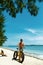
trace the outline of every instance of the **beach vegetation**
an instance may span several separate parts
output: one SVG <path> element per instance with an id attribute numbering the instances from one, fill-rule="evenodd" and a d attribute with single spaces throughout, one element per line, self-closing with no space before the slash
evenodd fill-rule
<path id="1" fill-rule="evenodd" d="M 6 23 L 4 21 L 5 19 L 3 15 L 1 13 L 0 15 L 0 46 L 4 45 L 3 44 L 7 39 L 7 37 L 5 35 L 5 31 L 4 27 L 5 27 L 4 23 Z"/>

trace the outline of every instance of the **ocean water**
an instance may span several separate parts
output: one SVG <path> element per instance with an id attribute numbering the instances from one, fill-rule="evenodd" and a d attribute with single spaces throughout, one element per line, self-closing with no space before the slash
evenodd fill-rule
<path id="1" fill-rule="evenodd" d="M 27 55 L 33 56 L 38 58 L 43 59 L 43 45 L 25 45 L 24 48 L 24 53 Z M 13 46 L 9 45 L 10 46 L 4 46 L 2 47 L 8 48 L 13 50 L 17 50 L 18 47 L 17 46 Z"/>

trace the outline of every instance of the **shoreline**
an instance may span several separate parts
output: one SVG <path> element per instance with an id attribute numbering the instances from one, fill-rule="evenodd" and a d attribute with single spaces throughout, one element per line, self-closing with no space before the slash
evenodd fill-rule
<path id="1" fill-rule="evenodd" d="M 28 56 L 33 57 L 40 60 L 43 60 L 43 58 L 39 57 L 40 55 L 39 54 L 31 53 L 25 52 L 25 55 Z"/>
<path id="2" fill-rule="evenodd" d="M 12 61 L 14 50 L 13 50 L 6 48 L 0 47 L 0 51 L 2 49 L 5 53 L 6 55 L 7 53 L 7 57 L 0 57 L 0 65 L 5 65 L 9 65 L 10 62 L 10 65 L 28 65 L 26 64 L 31 65 L 42 65 L 43 64 L 43 60 L 38 59 L 32 56 L 27 56 L 25 53 L 25 58 L 23 63 L 22 64 L 14 60 Z M 5 63 L 5 61 L 6 61 L 6 62 Z M 4 63 L 5 64 L 3 64 L 3 63 Z"/>
<path id="3" fill-rule="evenodd" d="M 25 55 L 28 56 L 41 60 L 43 60 L 43 58 L 38 57 L 39 55 L 40 54 L 32 53 L 24 52 Z M 1 46 L 0 48 L 6 49 L 14 52 L 15 50 L 9 48 L 5 48 Z"/>

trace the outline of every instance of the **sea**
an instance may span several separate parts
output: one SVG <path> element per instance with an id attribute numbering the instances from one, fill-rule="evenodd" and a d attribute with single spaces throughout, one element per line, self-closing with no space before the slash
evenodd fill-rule
<path id="1" fill-rule="evenodd" d="M 32 56 L 37 58 L 43 60 L 43 45 L 25 45 L 23 49 L 24 54 L 29 55 L 27 56 Z M 16 51 L 18 47 L 19 46 L 11 45 L 7 45 L 9 46 L 4 46 L 2 47 L 6 48 Z"/>

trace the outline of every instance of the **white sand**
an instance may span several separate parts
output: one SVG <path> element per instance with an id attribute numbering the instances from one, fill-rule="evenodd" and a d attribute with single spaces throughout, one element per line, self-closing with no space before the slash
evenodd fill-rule
<path id="1" fill-rule="evenodd" d="M 0 51 L 2 49 L 3 50 L 6 55 L 7 53 L 7 57 L 4 57 L 0 56 L 0 65 L 43 65 L 43 60 L 38 59 L 33 57 L 27 56 L 25 54 L 25 58 L 23 63 L 22 64 L 14 60 L 12 60 L 14 51 L 12 51 L 8 49 L 6 49 L 0 48 Z"/>

